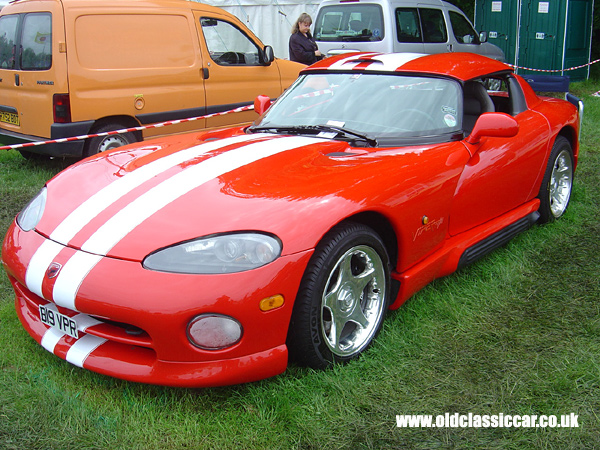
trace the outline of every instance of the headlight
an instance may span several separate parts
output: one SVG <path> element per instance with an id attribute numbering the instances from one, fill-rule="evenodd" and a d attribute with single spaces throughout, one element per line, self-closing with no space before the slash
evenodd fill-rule
<path id="1" fill-rule="evenodd" d="M 188 338 L 192 344 L 206 350 L 217 350 L 226 348 L 235 344 L 241 339 L 242 333 L 242 328 L 239 322 L 233 318 L 228 316 L 217 314 L 202 314 L 191 320 L 188 326 L 187 332 Z"/>
<path id="2" fill-rule="evenodd" d="M 270 263 L 280 256 L 282 248 L 280 241 L 274 237 L 266 234 L 249 232 L 210 236 L 197 239 L 159 250 L 145 258 L 143 265 L 147 269 L 167 272 L 197 274 L 208 274 L 235 273 L 254 269 Z"/>
<path id="3" fill-rule="evenodd" d="M 16 220 L 19 227 L 25 231 L 30 231 L 35 228 L 41 219 L 45 208 L 47 193 L 46 187 L 44 187 L 25 207 L 17 216 Z"/>

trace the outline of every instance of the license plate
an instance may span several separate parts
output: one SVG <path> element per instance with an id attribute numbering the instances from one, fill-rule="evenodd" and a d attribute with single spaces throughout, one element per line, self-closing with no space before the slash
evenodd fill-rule
<path id="1" fill-rule="evenodd" d="M 40 305 L 39 310 L 40 318 L 43 323 L 51 327 L 55 328 L 68 335 L 77 339 L 79 338 L 78 333 L 77 324 L 75 320 L 55 310 L 49 308 L 44 305 Z"/>
<path id="2" fill-rule="evenodd" d="M 18 114 L 8 112 L 0 111 L 0 122 L 6 123 L 18 126 L 20 125 L 19 118 Z"/>

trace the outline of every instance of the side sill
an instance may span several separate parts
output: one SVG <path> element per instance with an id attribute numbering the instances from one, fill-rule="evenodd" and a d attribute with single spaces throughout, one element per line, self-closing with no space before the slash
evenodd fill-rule
<path id="1" fill-rule="evenodd" d="M 525 231 L 538 221 L 540 215 L 537 210 L 510 225 L 486 238 L 465 250 L 461 256 L 458 263 L 457 270 L 462 268 L 480 259 L 494 250 L 506 244 L 517 235 Z"/>

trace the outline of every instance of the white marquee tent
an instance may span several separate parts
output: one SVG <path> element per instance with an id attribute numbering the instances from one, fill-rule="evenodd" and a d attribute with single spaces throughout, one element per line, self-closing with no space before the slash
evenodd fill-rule
<path id="1" fill-rule="evenodd" d="M 302 12 L 307 12 L 315 20 L 319 0 L 204 0 L 201 2 L 222 8 L 240 19 L 266 45 L 271 45 L 277 57 L 289 59 L 288 42 L 292 26 Z"/>

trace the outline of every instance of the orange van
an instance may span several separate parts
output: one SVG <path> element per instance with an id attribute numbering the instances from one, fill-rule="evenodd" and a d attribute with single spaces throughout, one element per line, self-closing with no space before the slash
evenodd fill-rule
<path id="1" fill-rule="evenodd" d="M 225 111 L 250 103 L 261 93 L 275 98 L 295 80 L 302 65 L 290 61 L 275 59 L 272 48 L 264 45 L 235 17 L 221 9 L 187 0 L 17 0 L 2 8 L 0 15 L 0 140 L 3 144 L 37 141 L 97 133 Z M 87 140 L 30 147 L 35 152 L 50 156 L 85 156 L 153 136 L 248 122 L 256 117 L 254 112 L 247 111 L 189 123 L 124 134 L 93 138 Z"/>

